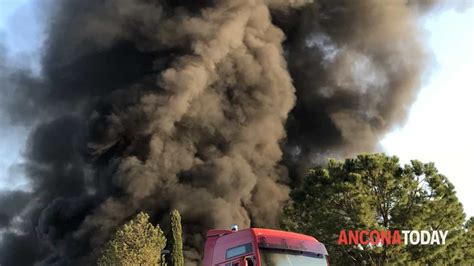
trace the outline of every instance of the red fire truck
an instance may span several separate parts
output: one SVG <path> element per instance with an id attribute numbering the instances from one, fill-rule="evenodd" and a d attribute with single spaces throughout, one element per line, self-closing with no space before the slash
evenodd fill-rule
<path id="1" fill-rule="evenodd" d="M 325 246 L 313 237 L 301 234 L 276 230 L 256 228 L 250 228 L 238 231 L 237 227 L 233 227 L 232 230 L 208 230 L 205 246 L 203 264 L 205 266 L 309 266 L 328 265 L 328 254 Z"/>

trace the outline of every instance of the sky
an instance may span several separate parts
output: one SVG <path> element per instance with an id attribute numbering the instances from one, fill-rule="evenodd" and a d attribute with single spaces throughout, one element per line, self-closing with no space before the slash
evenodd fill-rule
<path id="1" fill-rule="evenodd" d="M 11 61 L 20 66 L 28 67 L 35 71 L 39 71 L 39 52 L 44 35 L 40 24 L 35 22 L 39 20 L 41 15 L 31 0 L 0 0 L 0 43 L 5 45 L 8 51 L 7 58 Z M 28 128 L 8 126 L 5 116 L 0 110 L 0 190 L 5 189 L 15 190 L 16 189 L 27 189 L 27 182 L 13 165 L 23 161 L 21 154 L 27 138 Z"/>
<path id="2" fill-rule="evenodd" d="M 468 216 L 474 216 L 474 178 L 470 160 L 474 146 L 474 103 L 470 103 L 474 97 L 474 19 L 474 9 L 472 5 L 463 11 L 448 10 L 432 14 L 420 21 L 426 33 L 426 44 L 433 56 L 433 61 L 425 76 L 423 85 L 404 125 L 396 128 L 381 141 L 381 145 L 387 154 L 396 155 L 405 163 L 412 159 L 416 159 L 426 162 L 434 162 L 439 170 L 455 185 L 458 196 Z M 41 44 L 44 37 L 41 21 L 44 15 L 38 13 L 33 0 L 0 0 L 0 43 L 5 43 L 9 52 L 8 59 L 23 66 L 29 67 L 34 71 L 38 71 Z M 12 165 L 23 161 L 22 151 L 27 140 L 28 128 L 8 126 L 4 114 L 0 113 L 0 190 L 11 189 L 27 189 L 27 182 Z"/>
<path id="3" fill-rule="evenodd" d="M 381 144 L 387 153 L 391 155 L 397 155 L 404 163 L 412 159 L 417 159 L 423 162 L 434 162 L 439 171 L 448 177 L 453 184 L 468 216 L 474 216 L 474 173 L 473 169 L 474 133 L 474 10 L 472 6 L 463 12 L 451 10 L 428 17 L 423 23 L 428 35 L 427 44 L 434 56 L 434 61 L 416 101 L 412 106 L 406 124 L 390 133 L 383 139 Z"/>

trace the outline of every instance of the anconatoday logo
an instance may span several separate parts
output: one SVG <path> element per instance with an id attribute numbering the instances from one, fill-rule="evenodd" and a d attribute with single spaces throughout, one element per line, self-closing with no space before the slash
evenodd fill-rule
<path id="1" fill-rule="evenodd" d="M 339 235 L 338 244 L 341 245 L 375 245 L 379 246 L 396 245 L 444 245 L 448 234 L 448 230 L 433 230 L 431 231 L 427 230 L 341 230 Z"/>

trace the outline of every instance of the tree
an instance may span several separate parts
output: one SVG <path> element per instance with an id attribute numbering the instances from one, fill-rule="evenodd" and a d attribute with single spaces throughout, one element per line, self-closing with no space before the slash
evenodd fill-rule
<path id="1" fill-rule="evenodd" d="M 134 218 L 117 231 L 114 236 L 106 245 L 98 261 L 98 265 L 159 265 L 161 258 L 161 252 L 166 244 L 166 239 L 162 231 L 158 226 L 154 226 L 150 223 L 148 214 L 141 212 Z"/>
<path id="2" fill-rule="evenodd" d="M 454 187 L 443 175 L 438 172 L 433 163 L 424 164 L 414 159 L 409 165 L 401 166 L 397 157 L 389 157 L 383 154 L 373 154 L 371 155 L 360 155 L 355 158 L 343 161 L 329 160 L 326 166 L 311 168 L 308 176 L 303 180 L 303 184 L 290 193 L 291 200 L 284 208 L 282 226 L 287 229 L 315 236 L 327 246 L 332 262 L 337 265 L 369 263 L 368 264 L 406 263 L 415 264 L 455 264 L 467 261 L 466 250 L 470 249 L 472 255 L 472 247 L 466 247 L 460 244 L 466 241 L 468 232 L 472 235 L 472 221 L 468 231 L 464 224 L 465 217 L 462 206 L 456 197 Z M 450 230 L 445 245 L 418 245 L 408 246 L 402 245 L 384 246 L 338 245 L 339 232 L 343 230 L 402 230 L 406 229 L 421 230 Z"/>
<path id="3" fill-rule="evenodd" d="M 464 261 L 465 263 L 470 265 L 474 265 L 474 217 L 471 217 L 466 223 L 463 237 L 464 237 L 462 242 L 461 240 L 464 257 Z"/>
<path id="4" fill-rule="evenodd" d="M 172 240 L 171 263 L 172 266 L 183 266 L 184 264 L 183 247 L 182 236 L 181 217 L 178 211 L 176 209 L 171 212 L 171 220 Z"/>

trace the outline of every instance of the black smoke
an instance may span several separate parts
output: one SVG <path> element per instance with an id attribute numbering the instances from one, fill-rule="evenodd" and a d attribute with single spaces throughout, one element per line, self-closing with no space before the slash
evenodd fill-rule
<path id="1" fill-rule="evenodd" d="M 344 156 L 376 149 L 379 139 L 395 125 L 403 122 L 420 84 L 427 59 L 417 19 L 431 4 L 418 5 L 405 1 L 344 1 L 230 0 L 208 1 L 108 0 L 98 1 L 71 0 L 55 2 L 49 6 L 48 32 L 41 63 L 42 70 L 39 78 L 24 70 L 14 69 L 6 63 L 1 64 L 2 104 L 13 122 L 34 125 L 25 148 L 26 163 L 21 165 L 31 182 L 31 192 L 6 192 L 1 194 L 0 229 L 3 233 L 0 244 L 0 265 L 81 265 L 93 263 L 100 247 L 115 228 L 141 210 L 150 213 L 154 222 L 160 222 L 171 209 L 176 208 L 182 213 L 185 232 L 186 264 L 198 264 L 203 243 L 202 235 L 207 229 L 231 225 L 276 227 L 280 204 L 287 199 L 289 188 L 308 167 L 330 156 Z"/>

